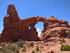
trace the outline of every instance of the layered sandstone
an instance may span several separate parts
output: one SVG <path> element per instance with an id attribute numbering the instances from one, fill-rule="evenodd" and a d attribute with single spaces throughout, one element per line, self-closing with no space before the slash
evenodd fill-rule
<path id="1" fill-rule="evenodd" d="M 10 4 L 8 7 L 6 16 L 4 18 L 4 28 L 1 35 L 0 36 L 0 42 L 7 41 L 16 41 L 20 39 L 25 40 L 34 41 L 38 41 L 39 40 L 38 36 L 38 32 L 36 31 L 35 24 L 39 22 L 43 22 L 44 23 L 44 27 L 41 33 L 41 34 L 42 38 L 41 36 L 40 40 L 46 40 L 50 38 L 51 37 L 57 37 L 61 38 L 62 37 L 70 37 L 70 26 L 67 21 L 59 20 L 53 16 L 52 16 L 49 18 L 47 18 L 39 16 L 30 17 L 25 19 L 20 19 L 16 10 L 13 4 Z"/>

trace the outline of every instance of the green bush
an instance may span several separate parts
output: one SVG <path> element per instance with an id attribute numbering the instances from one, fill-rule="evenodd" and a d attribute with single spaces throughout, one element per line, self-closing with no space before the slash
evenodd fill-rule
<path id="1" fill-rule="evenodd" d="M 32 50 L 32 52 L 30 53 L 36 53 L 37 51 L 36 50 Z"/>
<path id="2" fill-rule="evenodd" d="M 12 51 L 16 51 L 16 47 L 11 45 L 6 46 L 4 49 L 11 50 Z"/>
<path id="3" fill-rule="evenodd" d="M 26 52 L 26 48 L 27 47 L 23 46 L 22 51 Z"/>
<path id="4" fill-rule="evenodd" d="M 60 50 L 63 51 L 70 51 L 70 46 L 66 45 L 61 45 Z"/>
<path id="5" fill-rule="evenodd" d="M 12 53 L 14 51 L 18 50 L 17 49 L 15 46 L 9 45 L 7 46 L 6 46 L 1 50 L 0 51 L 0 52 L 5 53 L 9 53 L 7 52 Z"/>
<path id="6" fill-rule="evenodd" d="M 30 47 L 34 47 L 34 43 L 32 42 L 30 43 L 29 44 Z"/>
<path id="7" fill-rule="evenodd" d="M 0 43 L 0 47 L 2 44 L 3 43 Z"/>
<path id="8" fill-rule="evenodd" d="M 36 46 L 36 51 L 39 51 L 39 46 Z"/>
<path id="9" fill-rule="evenodd" d="M 28 43 L 24 44 L 28 47 L 30 47 L 30 45 Z"/>
<path id="10" fill-rule="evenodd" d="M 26 49 L 22 49 L 23 52 L 26 52 Z"/>
<path id="11" fill-rule="evenodd" d="M 45 47 L 43 46 L 40 47 L 41 49 Z"/>
<path id="12" fill-rule="evenodd" d="M 48 46 L 48 44 L 45 44 L 45 46 Z"/>
<path id="13" fill-rule="evenodd" d="M 17 46 L 20 47 L 21 47 L 26 43 L 23 41 L 19 41 L 21 42 L 17 42 Z"/>

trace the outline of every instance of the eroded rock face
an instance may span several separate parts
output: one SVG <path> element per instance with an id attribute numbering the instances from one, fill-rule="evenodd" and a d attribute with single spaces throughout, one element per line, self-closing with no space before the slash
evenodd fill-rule
<path id="1" fill-rule="evenodd" d="M 39 16 L 30 17 L 25 19 L 20 19 L 18 16 L 18 14 L 13 4 L 10 4 L 8 7 L 6 16 L 4 18 L 4 28 L 1 35 L 0 36 L 0 42 L 8 41 L 13 40 L 11 41 L 16 41 L 20 39 L 32 41 L 36 41 L 39 40 L 38 36 L 38 32 L 36 31 L 35 24 L 39 22 L 43 22 L 44 23 L 44 27 L 42 31 L 42 35 L 40 36 L 42 36 L 41 40 L 47 40 L 49 38 L 54 36 L 54 37 L 58 36 L 59 37 L 70 37 L 70 24 L 69 26 L 67 21 L 59 20 L 53 16 L 49 17 L 51 18 L 46 18 Z"/>
<path id="2" fill-rule="evenodd" d="M 42 34 L 40 35 L 42 35 L 40 39 L 42 40 L 46 40 L 52 37 L 60 37 L 58 38 L 67 37 L 69 38 L 70 37 L 69 33 L 70 35 L 70 26 L 69 26 L 67 21 L 59 20 L 56 18 L 52 16 L 53 17 L 48 18 L 47 20 L 48 22 L 46 27 L 44 28 L 46 29 L 44 33 L 42 29 Z"/>
<path id="3" fill-rule="evenodd" d="M 65 35 L 66 31 L 66 28 L 64 27 L 56 27 L 54 28 L 53 28 L 49 30 L 48 30 L 44 33 L 43 38 L 45 40 L 51 37 L 57 37 L 61 38 L 62 37 L 66 37 L 66 33 Z"/>

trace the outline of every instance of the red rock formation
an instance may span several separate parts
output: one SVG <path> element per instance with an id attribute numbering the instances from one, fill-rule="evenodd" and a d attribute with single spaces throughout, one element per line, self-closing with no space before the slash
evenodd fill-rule
<path id="1" fill-rule="evenodd" d="M 42 38 L 40 39 L 46 40 L 51 37 L 55 36 L 62 37 L 70 37 L 70 33 L 69 35 L 70 31 L 70 28 L 69 30 L 70 26 L 70 24 L 69 26 L 67 21 L 59 20 L 53 16 L 52 16 L 49 18 L 45 18 L 40 16 L 36 16 L 24 19 L 20 19 L 18 16 L 18 14 L 13 4 L 10 4 L 8 7 L 6 16 L 4 18 L 4 28 L 0 37 L 0 42 L 7 41 L 11 41 L 9 40 L 15 41 L 20 39 L 32 41 L 36 41 L 39 40 L 37 30 L 36 32 L 35 24 L 38 22 L 43 22 L 44 23 L 44 27 L 42 31 Z"/>
<path id="2" fill-rule="evenodd" d="M 42 29 L 42 33 L 41 40 L 47 40 L 48 38 L 55 37 L 60 37 L 58 38 L 65 37 L 70 37 L 70 35 L 68 35 L 70 31 L 70 29 L 68 28 L 70 28 L 67 21 L 59 20 L 52 16 L 53 17 L 51 17 L 47 19 L 48 23 L 46 29 L 45 27 L 46 31 L 44 33 Z"/>

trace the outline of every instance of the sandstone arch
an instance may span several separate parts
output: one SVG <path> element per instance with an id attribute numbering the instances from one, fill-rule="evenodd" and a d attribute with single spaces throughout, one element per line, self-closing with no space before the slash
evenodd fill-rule
<path id="1" fill-rule="evenodd" d="M 65 27 L 66 29 L 69 29 L 70 28 L 70 26 L 69 26 L 67 21 L 59 20 L 53 16 L 51 16 L 50 18 L 45 18 L 40 16 L 34 16 L 34 17 L 30 17 L 25 19 L 21 19 L 19 18 L 18 14 L 13 4 L 11 4 L 8 7 L 6 16 L 4 17 L 4 28 L 0 37 L 0 42 L 4 42 L 4 41 L 10 41 L 10 40 L 15 41 L 20 39 L 23 39 L 23 40 L 36 41 L 40 39 L 38 38 L 38 34 L 36 30 L 35 25 L 36 25 L 36 23 L 38 23 L 38 22 L 43 22 L 44 23 L 44 27 L 42 31 L 42 38 L 43 40 L 49 37 L 50 38 L 51 37 L 51 34 L 50 33 L 52 32 L 50 30 L 52 30 L 53 28 L 55 28 L 55 27 Z M 70 31 L 68 30 L 68 33 L 65 30 L 63 34 L 67 35 L 67 34 L 70 35 L 69 33 Z M 57 31 L 54 29 L 54 31 Z M 61 30 L 58 30 L 57 32 Z M 47 34 L 47 33 L 49 33 Z M 52 34 L 54 34 L 52 33 Z M 29 27 L 30 27 L 30 28 Z M 64 29 L 64 28 L 63 28 Z M 58 34 L 58 33 L 57 33 Z M 49 35 L 48 35 L 49 34 Z M 61 34 L 60 35 L 61 35 Z"/>
<path id="2" fill-rule="evenodd" d="M 34 39 L 34 40 L 36 39 L 36 40 L 38 40 L 38 32 L 36 30 L 35 26 L 38 22 L 43 22 L 44 23 L 44 21 L 46 21 L 46 19 L 44 17 L 41 17 L 41 16 L 30 17 L 30 18 L 23 19 L 19 21 L 19 24 L 20 24 L 21 28 L 20 29 L 21 30 L 21 33 L 20 34 L 21 34 L 21 36 L 24 35 L 26 36 L 27 34 L 28 38 L 24 38 L 24 36 L 23 36 L 23 38 L 20 39 L 30 40 L 29 37 L 31 36 L 31 37 L 33 37 L 33 39 L 30 39 L 33 40 Z M 29 29 L 30 26 L 30 29 Z M 36 37 L 36 38 L 35 37 Z M 34 38 L 35 38 L 35 39 Z"/>
<path id="3" fill-rule="evenodd" d="M 18 40 L 18 39 L 23 39 L 23 40 L 34 40 L 35 41 L 40 39 L 38 39 L 38 34 L 36 30 L 35 25 L 37 22 L 43 22 L 44 23 L 44 21 L 46 21 L 46 18 L 40 16 L 34 16 L 34 17 L 26 18 L 26 19 L 20 19 L 18 16 L 17 12 L 13 4 L 12 4 L 8 6 L 7 15 L 4 17 L 4 30 L 3 30 L 1 35 L 3 35 L 3 37 L 6 37 L 4 38 L 5 39 L 5 41 L 9 41 L 9 40 Z M 29 27 L 30 27 L 30 30 Z M 31 38 L 32 37 L 32 38 Z M 3 41 L 4 41 L 4 40 Z"/>

